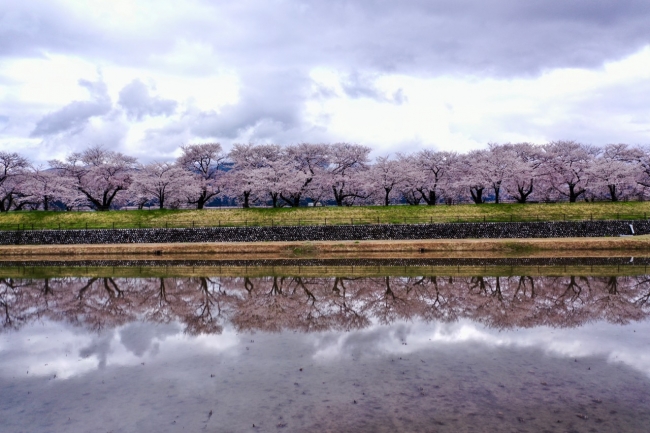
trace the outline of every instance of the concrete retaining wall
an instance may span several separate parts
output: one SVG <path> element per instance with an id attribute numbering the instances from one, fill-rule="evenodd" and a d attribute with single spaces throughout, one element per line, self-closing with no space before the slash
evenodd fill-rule
<path id="1" fill-rule="evenodd" d="M 628 235 L 632 234 L 630 227 L 632 224 L 635 234 L 650 234 L 650 220 L 638 221 L 565 221 L 549 222 L 461 223 L 393 225 L 323 226 L 242 227 L 158 229 L 47 230 L 5 231 L 0 232 L 0 245 L 45 245 L 90 244 L 158 243 L 198 242 L 249 242 L 272 241 L 363 240 L 412 240 L 433 239 L 540 238 L 585 237 L 599 237 Z"/>

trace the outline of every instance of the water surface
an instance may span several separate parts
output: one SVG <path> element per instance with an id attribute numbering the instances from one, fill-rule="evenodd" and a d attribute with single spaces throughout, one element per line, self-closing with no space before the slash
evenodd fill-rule
<path id="1" fill-rule="evenodd" d="M 650 278 L 638 267 L 623 267 L 618 263 L 591 264 L 575 262 L 551 263 L 532 274 L 539 263 L 478 265 L 474 263 L 450 264 L 389 266 L 383 270 L 367 264 L 342 272 L 343 265 L 316 263 L 322 268 L 248 268 L 234 262 L 228 270 L 196 266 L 192 277 L 172 266 L 126 272 L 112 267 L 56 269 L 57 264 L 35 269 L 18 264 L 0 271 L 0 375 L 2 431 L 86 432 L 91 431 L 398 431 L 645 432 L 650 422 Z M 514 265 L 530 267 L 531 274 L 511 274 Z"/>

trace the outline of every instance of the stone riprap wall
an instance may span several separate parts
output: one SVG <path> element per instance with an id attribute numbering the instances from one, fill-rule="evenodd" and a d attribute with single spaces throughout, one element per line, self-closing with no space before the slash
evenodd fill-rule
<path id="1" fill-rule="evenodd" d="M 91 244 L 158 243 L 198 242 L 246 242 L 269 241 L 370 240 L 397 240 L 519 238 L 603 237 L 609 236 L 632 235 L 630 224 L 637 235 L 650 233 L 650 221 L 645 220 L 637 221 L 581 221 L 478 223 L 458 223 L 434 224 L 333 226 L 232 227 L 157 229 L 116 229 L 8 231 L 0 231 L 0 245 L 44 245 Z"/>

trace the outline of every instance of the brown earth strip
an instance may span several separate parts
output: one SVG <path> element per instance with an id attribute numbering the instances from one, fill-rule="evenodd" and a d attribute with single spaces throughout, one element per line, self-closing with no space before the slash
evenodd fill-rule
<path id="1" fill-rule="evenodd" d="M 650 235 L 643 236 L 611 238 L 562 238 L 540 239 L 478 239 L 444 240 L 388 241 L 329 241 L 295 242 L 210 243 L 125 244 L 79 245 L 38 245 L 0 246 L 0 258 L 39 256 L 39 260 L 46 256 L 52 256 L 60 260 L 65 257 L 92 256 L 118 256 L 143 255 L 155 257 L 165 255 L 183 256 L 184 258 L 212 256 L 252 258 L 253 257 L 311 257 L 344 256 L 385 257 L 396 254 L 401 257 L 429 255 L 443 257 L 467 257 L 471 255 L 484 256 L 489 253 L 503 255 L 570 255 L 576 252 L 603 255 L 627 255 L 623 252 L 650 252 Z"/>
<path id="2" fill-rule="evenodd" d="M 333 277 L 374 277 L 397 276 L 401 277 L 436 276 L 446 277 L 453 276 L 489 276 L 493 277 L 504 276 L 534 276 L 613 277 L 647 275 L 648 267 L 643 265 L 601 266 L 577 265 L 579 266 L 301 266 L 223 266 L 176 266 L 162 267 L 132 266 L 128 267 L 38 266 L 29 266 L 0 268 L 0 278 L 51 278 L 74 277 L 123 278 L 214 277 L 250 277 L 254 278 L 271 276 L 284 277 L 306 277 L 310 278 Z"/>

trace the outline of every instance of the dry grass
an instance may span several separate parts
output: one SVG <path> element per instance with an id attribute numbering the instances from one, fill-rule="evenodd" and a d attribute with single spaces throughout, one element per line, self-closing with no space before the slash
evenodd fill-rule
<path id="1" fill-rule="evenodd" d="M 148 278 L 197 277 L 263 277 L 267 276 L 308 277 L 349 277 L 420 276 L 436 276 L 440 277 L 469 276 L 587 276 L 591 277 L 632 276 L 647 274 L 647 267 L 631 265 L 619 266 L 615 265 L 599 266 L 580 265 L 566 266 L 556 265 L 554 266 L 299 266 L 257 266 L 253 267 L 185 266 L 153 267 L 140 266 L 126 267 L 78 267 L 32 266 L 0 268 L 0 278 L 55 278 L 59 277 Z"/>
<path id="2" fill-rule="evenodd" d="M 463 257 L 477 253 L 499 253 L 512 255 L 533 254 L 537 252 L 547 252 L 555 256 L 565 252 L 590 252 L 599 251 L 614 255 L 637 255 L 641 252 L 650 252 L 650 234 L 637 237 L 521 239 L 474 239 L 450 240 L 384 241 L 323 241 L 301 242 L 201 243 L 132 244 L 86 245 L 42 245 L 0 246 L 0 258 L 52 256 L 60 258 L 65 256 L 84 257 L 102 256 L 123 258 L 128 255 L 163 257 L 193 256 L 197 258 L 242 257 L 262 256 L 273 257 L 301 257 L 350 256 L 369 257 L 375 255 L 386 257 L 393 255 L 405 258 L 409 255 L 418 255 L 423 258 L 432 253 L 456 254 Z"/>
<path id="3" fill-rule="evenodd" d="M 197 210 L 172 210 L 89 212 L 56 212 L 28 211 L 12 212 L 0 214 L 0 229 L 20 229 L 97 228 L 183 227 L 195 227 L 238 225 L 297 225 L 399 223 L 420 223 L 466 221 L 512 221 L 610 219 L 645 219 L 650 213 L 650 202 L 625 202 L 615 203 L 604 202 L 598 203 L 512 204 L 457 205 L 451 206 L 388 206 L 293 208 L 270 209 L 266 208 Z"/>

